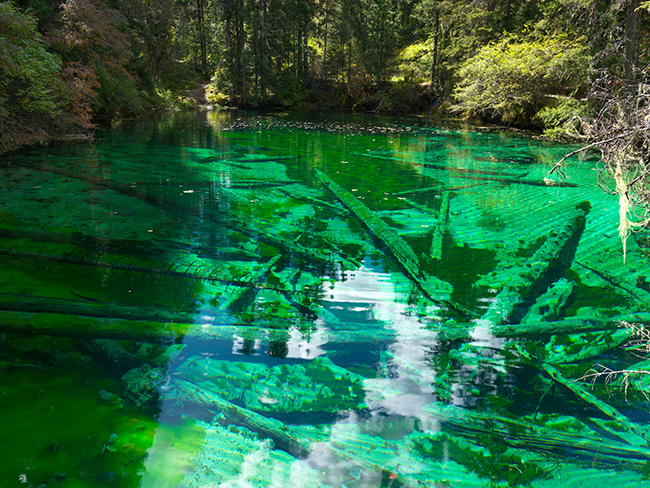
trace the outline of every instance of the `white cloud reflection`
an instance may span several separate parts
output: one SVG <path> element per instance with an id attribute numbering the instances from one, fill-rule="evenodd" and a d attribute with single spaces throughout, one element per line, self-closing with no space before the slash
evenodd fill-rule
<path id="1" fill-rule="evenodd" d="M 378 377 L 364 381 L 365 398 L 370 417 L 359 418 L 355 412 L 344 413 L 332 427 L 327 441 L 314 444 L 306 463 L 327 477 L 321 481 L 337 487 L 354 480 L 354 486 L 375 487 L 381 484 L 382 470 L 406 472 L 419 469 L 409 450 L 395 447 L 402 443 L 382 440 L 387 435 L 394 441 L 406 436 L 416 429 L 438 431 L 439 427 L 437 420 L 422 410 L 423 406 L 433 401 L 433 372 L 427 362 L 427 352 L 436 344 L 435 333 L 423 327 L 417 318 L 408 313 L 408 296 L 411 284 L 400 275 L 381 273 L 362 267 L 349 276 L 346 281 L 338 282 L 328 292 L 327 307 L 348 317 L 359 317 L 359 321 L 377 321 L 377 327 L 394 330 L 394 341 L 383 351 L 379 351 L 380 361 Z M 368 330 L 368 343 L 373 343 L 373 331 Z M 364 446 L 372 446 L 371 452 L 363 453 Z M 377 447 L 384 444 L 386 448 L 378 451 Z"/>

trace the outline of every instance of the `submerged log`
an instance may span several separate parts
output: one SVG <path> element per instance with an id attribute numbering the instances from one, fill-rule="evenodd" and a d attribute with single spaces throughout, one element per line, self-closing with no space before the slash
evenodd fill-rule
<path id="1" fill-rule="evenodd" d="M 449 209 L 450 193 L 446 192 L 442 195 L 442 200 L 437 220 L 433 230 L 431 247 L 429 256 L 431 260 L 440 260 L 442 257 L 442 246 L 444 233 L 447 227 L 449 214 Z"/>
<path id="2" fill-rule="evenodd" d="M 409 276 L 417 280 L 423 280 L 423 274 L 419 266 L 418 258 L 408 244 L 400 237 L 383 221 L 357 199 L 354 195 L 343 188 L 325 174 L 316 169 L 316 177 L 320 181 L 329 189 L 333 192 L 336 196 L 355 216 L 361 220 L 371 233 L 375 237 L 384 243 L 406 271 Z"/>
<path id="3" fill-rule="evenodd" d="M 265 232 L 231 216 L 228 218 L 218 215 L 216 211 L 207 207 L 202 210 L 206 213 L 202 217 L 219 225 L 241 233 L 248 236 L 255 236 L 256 240 L 270 245 L 282 251 L 286 254 L 301 258 L 309 262 L 330 263 L 333 259 L 332 253 L 327 253 L 305 247 L 292 240 Z M 21 166 L 32 170 L 55 174 L 62 176 L 79 180 L 101 188 L 110 189 L 129 197 L 135 198 L 168 212 L 175 214 L 182 214 L 191 213 L 196 210 L 179 205 L 177 201 L 165 199 L 137 188 L 102 177 L 87 175 L 62 168 L 46 167 L 39 165 L 22 163 Z M 356 264 L 340 256 L 334 256 L 350 269 L 355 269 Z"/>
<path id="4" fill-rule="evenodd" d="M 329 435 L 312 430 L 300 430 L 290 425 L 239 406 L 226 400 L 216 393 L 202 388 L 188 381 L 175 378 L 165 390 L 165 399 L 185 403 L 190 403 L 201 406 L 217 414 L 214 421 L 222 425 L 232 425 L 243 426 L 265 439 L 272 439 L 275 448 L 282 450 L 298 458 L 306 458 L 313 449 L 318 450 L 320 455 L 326 455 L 330 461 L 349 466 L 355 465 L 376 473 L 387 473 L 391 480 L 402 486 L 411 486 L 413 480 L 409 474 L 398 473 L 399 462 L 394 467 L 394 471 L 389 471 L 388 464 L 394 461 L 397 449 L 394 442 L 366 434 L 346 435 L 345 430 L 337 433 L 335 441 Z M 436 474 L 443 476 L 446 472 L 442 466 Z M 430 468 L 427 464 L 427 475 Z"/>
<path id="5" fill-rule="evenodd" d="M 650 443 L 650 433 L 629 419 L 615 408 L 599 399 L 585 388 L 582 384 L 576 381 L 565 378 L 558 369 L 546 362 L 536 362 L 524 348 L 517 344 L 516 348 L 521 356 L 530 364 L 539 368 L 545 372 L 554 380 L 570 390 L 579 397 L 599 410 L 620 424 L 625 429 L 633 433 L 646 441 L 646 443 Z"/>
<path id="6" fill-rule="evenodd" d="M 571 266 L 576 250 L 585 227 L 586 217 L 591 207 L 588 202 L 583 202 L 575 207 L 573 211 L 568 215 L 565 223 L 545 241 L 529 260 L 526 266 L 521 268 L 504 288 L 498 294 L 482 318 L 480 322 L 496 325 L 521 318 L 515 316 L 516 309 L 526 308 L 554 282 L 562 276 L 565 270 Z"/>
<path id="7" fill-rule="evenodd" d="M 68 299 L 39 296 L 0 293 L 0 321 L 3 316 L 1 311 L 23 312 L 30 313 L 52 313 L 66 315 L 81 315 L 89 317 L 115 318 L 161 322 L 182 323 L 193 323 L 195 313 L 173 313 L 157 309 L 148 309 L 134 305 L 128 305 L 114 302 L 104 303 L 98 300 L 77 295 L 82 299 Z"/>
<path id="8" fill-rule="evenodd" d="M 421 270 L 417 256 L 407 242 L 391 229 L 382 219 L 360 202 L 354 195 L 343 188 L 321 171 L 316 170 L 316 177 L 364 224 L 372 236 L 378 239 L 385 245 L 401 266 L 407 276 L 413 280 L 430 300 L 450 303 L 449 298 L 453 289 L 450 284 L 435 277 L 427 277 Z M 447 295 L 446 299 L 440 297 Z"/>
<path id="9" fill-rule="evenodd" d="M 174 263 L 152 262 L 151 266 L 144 266 L 131 263 L 125 263 L 118 260 L 112 261 L 106 261 L 74 256 L 70 254 L 55 254 L 30 251 L 23 251 L 14 247 L 8 248 L 0 246 L 0 255 L 6 255 L 36 260 L 53 261 L 71 265 L 113 269 L 131 273 L 149 274 L 174 277 L 194 280 L 216 282 L 239 287 L 273 289 L 279 291 L 288 291 L 284 288 L 257 283 L 253 277 L 245 280 L 226 277 L 219 277 L 217 268 L 212 269 L 209 273 L 201 272 L 202 266 L 194 269 L 194 263 L 178 265 Z M 272 258 L 274 264 L 282 254 L 278 254 Z M 268 263 L 263 263 L 260 269 L 264 269 Z"/>
<path id="10" fill-rule="evenodd" d="M 506 178 L 491 176 L 494 175 L 503 175 L 502 172 L 487 170 L 481 170 L 470 168 L 456 168 L 438 164 L 410 161 L 408 159 L 374 154 L 370 153 L 356 153 L 357 155 L 379 159 L 393 160 L 421 167 L 454 173 L 454 177 L 486 181 L 493 181 L 508 184 L 517 184 L 544 187 L 550 185 L 544 181 L 526 180 L 519 178 Z M 561 187 L 579 187 L 575 184 L 566 182 L 554 182 L 552 186 Z M 472 176 L 471 174 L 486 175 L 484 176 Z"/>
<path id="11" fill-rule="evenodd" d="M 597 331 L 614 331 L 620 328 L 622 322 L 650 323 L 650 312 L 641 312 L 605 318 L 599 317 L 571 317 L 551 322 L 539 321 L 529 321 L 523 324 L 503 324 L 489 326 L 490 336 L 499 337 L 550 336 L 550 335 Z M 449 325 L 441 324 L 436 333 L 436 338 L 441 341 L 468 340 L 472 339 L 475 329 L 482 326 L 476 322 Z"/>
<path id="12" fill-rule="evenodd" d="M 216 413 L 224 416 L 223 423 L 243 426 L 265 438 L 269 438 L 273 440 L 277 448 L 287 452 L 299 458 L 305 458 L 309 452 L 309 443 L 302 441 L 302 437 L 292 433 L 290 428 L 281 421 L 267 417 L 247 409 L 238 406 L 224 399 L 216 393 L 202 388 L 188 381 L 178 379 L 174 379 L 166 389 L 165 399 L 183 402 L 189 402 L 203 406 Z"/>
<path id="13" fill-rule="evenodd" d="M 443 430 L 448 430 L 457 435 L 475 439 L 477 434 L 499 434 L 500 438 L 512 447 L 530 450 L 576 456 L 591 464 L 595 463 L 610 467 L 632 462 L 640 467 L 644 467 L 650 459 L 650 448 L 610 440 L 602 441 L 600 434 L 589 437 L 583 432 L 572 433 L 553 429 L 525 421 L 520 418 L 516 419 L 480 412 L 440 403 L 429 403 L 423 407 L 423 411 L 441 422 Z"/>
<path id="14" fill-rule="evenodd" d="M 52 313 L 31 313 L 7 311 L 0 311 L 0 333 L 32 336 L 37 335 L 83 339 L 105 339 L 128 340 L 138 342 L 178 342 L 185 338 L 201 341 L 231 341 L 235 337 L 245 337 L 265 339 L 278 330 L 296 329 L 305 330 L 303 334 L 308 340 L 313 336 L 318 344 L 327 343 L 363 344 L 394 341 L 396 331 L 388 329 L 373 329 L 371 334 L 365 329 L 345 329 L 321 331 L 312 331 L 313 323 L 306 320 L 304 324 L 289 323 L 281 319 L 262 328 L 254 324 L 237 322 L 231 314 L 222 312 L 211 314 L 210 323 L 182 323 L 136 320 L 130 320 Z"/>
<path id="15" fill-rule="evenodd" d="M 466 173 L 481 172 L 476 170 L 472 171 L 465 168 L 450 168 L 446 166 L 427 163 L 419 163 L 416 165 L 429 169 L 433 169 L 447 172 L 451 171 L 454 173 L 453 177 L 468 179 L 503 183 L 508 185 L 513 184 L 541 187 L 546 187 L 551 185 L 545 181 L 527 180 L 519 178 L 506 178 L 487 176 L 473 176 Z M 575 188 L 579 186 L 573 183 L 563 182 L 553 182 L 552 186 L 557 187 Z"/>

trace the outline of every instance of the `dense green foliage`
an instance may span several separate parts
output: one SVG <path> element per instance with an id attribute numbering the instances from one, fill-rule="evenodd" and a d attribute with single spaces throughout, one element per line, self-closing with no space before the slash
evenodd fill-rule
<path id="1" fill-rule="evenodd" d="M 508 123 L 526 124 L 534 115 L 548 104 L 548 97 L 560 93 L 578 91 L 587 80 L 588 62 L 584 46 L 578 41 L 571 42 L 563 38 L 545 38 L 531 41 L 506 38 L 499 42 L 486 45 L 474 56 L 466 61 L 458 71 L 459 81 L 454 94 L 458 101 L 455 109 L 464 112 L 474 112 L 488 119 L 496 119 Z"/>
<path id="2" fill-rule="evenodd" d="M 5 76 L 0 87 L 3 104 L 0 123 L 21 133 L 74 132 L 88 127 L 95 118 L 137 114 L 149 109 L 185 106 L 180 94 L 202 81 L 207 84 L 208 101 L 217 106 L 255 107 L 272 106 L 366 110 L 387 113 L 429 113 L 450 107 L 457 113 L 493 122 L 529 127 L 540 126 L 553 136 L 583 131 L 576 115 L 583 113 L 591 73 L 602 68 L 630 80 L 647 61 L 647 5 L 637 0 L 618 2 L 611 0 L 544 0 L 529 2 L 522 0 L 150 0 L 71 0 L 47 2 L 40 0 L 2 1 L 1 67 Z M 29 127 L 27 114 L 40 123 Z M 24 125 L 13 124 L 18 117 Z"/>
<path id="3" fill-rule="evenodd" d="M 14 144 L 36 141 L 42 138 L 46 127 L 55 125 L 62 112 L 64 85 L 57 75 L 61 67 L 61 60 L 57 55 L 47 52 L 44 42 L 36 29 L 36 18 L 21 12 L 7 3 L 0 3 L 0 30 L 3 34 L 0 38 L 0 147 L 10 147 Z"/>

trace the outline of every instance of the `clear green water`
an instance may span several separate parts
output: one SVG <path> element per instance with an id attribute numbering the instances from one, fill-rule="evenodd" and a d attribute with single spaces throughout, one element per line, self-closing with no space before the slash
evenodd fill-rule
<path id="1" fill-rule="evenodd" d="M 597 364 L 615 369 L 643 368 L 643 354 L 630 350 L 620 320 L 645 324 L 650 296 L 642 278 L 650 274 L 647 233 L 630 237 L 625 264 L 617 234 L 617 200 L 598 189 L 594 159 L 570 161 L 564 186 L 542 182 L 550 167 L 570 149 L 514 134 L 464 131 L 418 121 L 347 115 L 210 113 L 169 115 L 152 121 L 124 121 L 98 133 L 96 142 L 29 149 L 3 156 L 0 165 L 0 325 L 1 486 L 52 487 L 245 487 L 252 486 L 339 487 L 618 486 L 649 486 L 648 401 L 633 383 L 625 394 L 619 384 L 578 380 Z"/>

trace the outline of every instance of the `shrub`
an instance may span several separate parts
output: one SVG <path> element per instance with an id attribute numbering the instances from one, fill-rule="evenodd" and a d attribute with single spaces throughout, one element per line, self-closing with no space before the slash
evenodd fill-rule
<path id="1" fill-rule="evenodd" d="M 586 117 L 588 113 L 587 101 L 581 101 L 571 97 L 557 97 L 555 105 L 543 107 L 534 117 L 532 121 L 541 123 L 543 130 L 543 136 L 549 139 L 556 140 L 573 140 L 585 138 L 585 129 L 587 126 Z"/>
<path id="2" fill-rule="evenodd" d="M 74 119 L 76 113 L 66 113 L 66 108 L 76 105 L 71 103 L 74 94 L 71 88 L 79 77 L 69 71 L 61 75 L 62 62 L 57 55 L 47 52 L 41 37 L 37 30 L 37 20 L 32 16 L 21 11 L 7 2 L 0 2 L 0 90 L 0 149 L 12 149 L 22 144 L 46 141 L 55 132 L 61 133 L 70 130 L 70 124 L 64 124 L 62 120 L 67 119 L 86 127 L 90 124 L 89 120 Z"/>
<path id="3" fill-rule="evenodd" d="M 454 107 L 455 111 L 468 113 L 484 119 L 519 125 L 530 125 L 533 116 L 547 104 L 547 95 L 573 91 L 586 82 L 588 63 L 587 51 L 581 42 L 568 40 L 562 37 L 534 40 L 518 40 L 513 37 L 508 37 L 501 41 L 489 44 L 480 49 L 478 53 L 463 64 L 458 73 L 460 80 L 454 93 L 457 103 Z"/>

